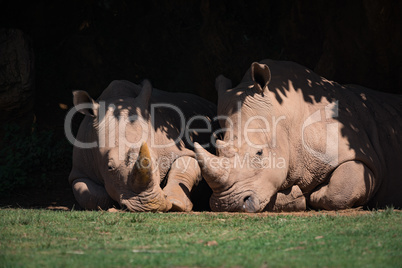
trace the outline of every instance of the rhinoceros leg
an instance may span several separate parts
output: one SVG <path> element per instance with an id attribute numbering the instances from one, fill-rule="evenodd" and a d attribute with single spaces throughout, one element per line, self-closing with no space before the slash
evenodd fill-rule
<path id="1" fill-rule="evenodd" d="M 193 206 L 193 205 L 190 199 L 190 193 L 194 185 L 198 183 L 201 179 L 201 171 L 197 161 L 191 157 L 186 156 L 176 159 L 173 163 L 169 172 L 168 177 L 167 184 L 163 190 L 167 197 L 167 200 L 172 203 L 172 207 L 171 211 L 191 211 Z"/>
<path id="2" fill-rule="evenodd" d="M 306 199 L 298 185 L 293 185 L 292 187 L 279 192 L 273 197 L 268 205 L 265 210 L 269 211 L 280 212 L 302 211 L 306 210 Z"/>
<path id="3" fill-rule="evenodd" d="M 77 179 L 72 183 L 72 187 L 74 195 L 79 205 L 83 208 L 88 210 L 92 210 L 101 209 L 106 210 L 116 204 L 114 200 L 109 196 L 103 186 L 96 183 L 89 179 L 85 178 L 80 178 L 82 179 Z"/>
<path id="4" fill-rule="evenodd" d="M 375 180 L 373 172 L 365 165 L 359 161 L 350 161 L 342 164 L 335 169 L 329 180 L 328 184 L 321 186 L 310 195 L 309 203 L 313 208 L 318 209 L 334 210 L 343 209 L 359 206 L 366 204 L 375 192 Z"/>

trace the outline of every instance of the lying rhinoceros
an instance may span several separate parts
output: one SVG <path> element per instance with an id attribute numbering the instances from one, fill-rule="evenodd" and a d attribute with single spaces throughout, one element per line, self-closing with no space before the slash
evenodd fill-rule
<path id="1" fill-rule="evenodd" d="M 211 208 L 216 211 L 239 211 L 258 212 L 272 209 L 272 203 L 276 201 L 278 191 L 286 191 L 287 202 L 296 204 L 293 209 L 305 209 L 304 204 L 316 209 L 336 210 L 365 205 L 372 207 L 392 205 L 398 207 L 402 207 L 402 96 L 377 92 L 360 86 L 344 85 L 324 79 L 306 68 L 295 63 L 269 60 L 265 60 L 260 63 L 253 63 L 238 86 L 232 89 L 230 79 L 220 76 L 215 80 L 218 93 L 218 113 L 221 125 L 226 131 L 223 141 L 217 141 L 218 158 L 196 144 L 195 149 L 204 177 L 214 192 L 210 200 Z M 304 197 L 306 202 L 300 202 Z"/>
<path id="2" fill-rule="evenodd" d="M 192 149 L 193 141 L 204 142 L 207 146 L 211 141 L 211 136 L 214 130 L 211 121 L 216 114 L 216 106 L 202 98 L 189 94 L 164 92 L 153 88 L 149 81 L 145 80 L 141 86 L 125 81 L 114 81 L 106 88 L 97 101 L 93 100 L 85 91 L 74 91 L 74 104 L 77 110 L 86 115 L 80 126 L 73 153 L 73 167 L 69 177 L 76 200 L 84 209 L 106 209 L 117 203 L 131 211 L 190 211 L 193 206 L 189 195 L 201 179 L 201 172 Z M 208 190 L 202 194 L 207 197 L 206 203 L 208 206 Z M 205 125 L 212 126 L 209 130 L 205 129 Z M 197 131 L 197 126 L 202 129 Z"/>

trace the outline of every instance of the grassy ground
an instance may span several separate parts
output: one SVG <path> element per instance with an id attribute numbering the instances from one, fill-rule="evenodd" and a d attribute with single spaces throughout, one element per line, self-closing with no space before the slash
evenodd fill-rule
<path id="1" fill-rule="evenodd" d="M 41 210 L 7 209 L 0 211 L 0 267 L 112 267 L 199 266 L 284 267 L 324 267 L 402 267 L 402 212 L 390 209 L 380 212 L 374 212 L 349 216 L 341 216 L 316 213 L 311 216 L 299 216 L 275 214 L 259 215 L 199 213 L 200 214 L 184 214 L 118 213 L 74 211 L 70 212 Z"/>

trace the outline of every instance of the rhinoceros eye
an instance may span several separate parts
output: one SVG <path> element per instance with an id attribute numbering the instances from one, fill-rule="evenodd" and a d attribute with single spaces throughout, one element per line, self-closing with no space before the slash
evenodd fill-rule
<path id="1" fill-rule="evenodd" d="M 111 160 L 109 160 L 108 165 L 108 171 L 113 171 L 117 168 L 116 167 L 113 161 Z"/>
<path id="2" fill-rule="evenodd" d="M 263 154 L 263 150 L 262 149 L 258 151 L 257 151 L 256 155 L 261 156 Z"/>

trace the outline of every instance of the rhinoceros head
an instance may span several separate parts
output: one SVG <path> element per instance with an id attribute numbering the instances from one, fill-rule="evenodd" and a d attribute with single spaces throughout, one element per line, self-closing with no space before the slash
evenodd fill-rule
<path id="1" fill-rule="evenodd" d="M 275 116 L 275 106 L 271 100 L 268 84 L 270 80 L 270 71 L 267 65 L 257 63 L 253 63 L 240 84 L 236 88 L 231 88 L 231 81 L 223 76 L 219 76 L 216 81 L 216 86 L 218 93 L 218 113 L 221 126 L 225 130 L 224 141 L 217 141 L 217 156 L 212 155 L 196 143 L 195 149 L 197 158 L 202 169 L 202 174 L 214 192 L 210 200 L 210 207 L 216 211 L 235 211 L 256 212 L 263 211 L 272 198 L 286 179 L 288 170 L 288 147 L 286 131 L 282 128 Z"/>
<path id="2" fill-rule="evenodd" d="M 85 91 L 74 91 L 74 103 L 76 107 L 83 104 L 87 108 L 79 109 L 81 113 L 93 118 L 91 126 L 87 129 L 95 134 L 98 146 L 92 149 L 93 161 L 93 167 L 87 167 L 96 169 L 95 174 L 100 174 L 101 178 L 95 178 L 103 183 L 107 192 L 114 200 L 131 211 L 168 211 L 172 206 L 167 200 L 160 186 L 160 176 L 159 171 L 155 163 L 157 156 L 148 146 L 147 141 L 151 127 L 149 111 L 149 104 L 152 91 L 152 84 L 146 79 L 139 94 L 126 97 L 109 98 L 96 102 Z"/>

